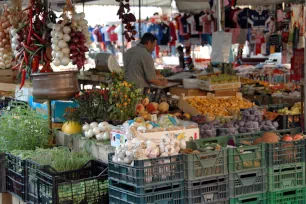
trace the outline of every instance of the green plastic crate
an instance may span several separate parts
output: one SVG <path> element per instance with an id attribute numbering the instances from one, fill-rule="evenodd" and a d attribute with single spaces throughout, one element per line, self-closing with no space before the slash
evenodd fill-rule
<path id="1" fill-rule="evenodd" d="M 280 141 L 279 143 L 273 144 L 266 144 L 266 149 L 267 165 L 268 167 L 272 167 L 278 165 L 288 164 L 295 163 L 305 162 L 305 140 L 301 140 L 299 141 L 288 142 Z"/>
<path id="2" fill-rule="evenodd" d="M 235 143 L 240 143 L 242 141 L 253 141 L 257 138 L 262 136 L 263 135 L 265 131 L 258 131 L 260 132 L 246 133 L 242 133 L 235 135 L 230 136 L 234 139 Z M 272 131 L 270 132 L 275 132 L 281 135 L 288 134 L 292 135 L 303 132 L 301 131 L 303 130 L 300 127 L 296 128 L 281 130 Z"/>
<path id="3" fill-rule="evenodd" d="M 298 189 L 290 189 L 281 191 L 273 192 L 268 192 L 267 195 L 268 204 L 305 204 L 306 200 L 306 192 L 305 188 L 300 188 Z"/>
<path id="4" fill-rule="evenodd" d="M 229 173 L 242 172 L 240 171 L 250 170 L 258 168 L 262 168 L 266 167 L 265 152 L 265 146 L 264 144 L 260 144 L 258 145 L 250 146 L 246 145 L 240 146 L 242 147 L 230 148 L 228 150 L 228 161 Z"/>
<path id="5" fill-rule="evenodd" d="M 235 198 L 231 198 L 230 200 L 230 204 L 270 204 L 267 201 L 267 197 L 266 193 L 259 193 L 261 194 L 256 194 L 245 196 L 243 196 Z"/>
<path id="6" fill-rule="evenodd" d="M 190 181 L 192 182 L 185 181 L 185 204 L 189 204 L 216 203 L 221 204 L 228 203 L 229 196 L 228 187 L 228 175 L 224 176 L 220 176 L 203 179 L 195 181 Z"/>
<path id="7" fill-rule="evenodd" d="M 214 176 L 219 176 L 224 175 L 228 173 L 227 160 L 227 152 L 226 148 L 229 137 L 219 137 L 215 138 L 200 139 L 195 141 L 187 142 L 187 147 L 194 150 L 198 150 L 201 152 L 198 154 L 183 154 L 184 166 L 184 171 L 185 179 L 189 181 L 201 179 Z M 215 144 L 218 144 L 223 147 L 218 151 L 213 151 L 206 149 Z"/>
<path id="8" fill-rule="evenodd" d="M 252 195 L 253 194 L 265 193 L 267 189 L 267 173 L 265 168 L 260 168 L 262 169 L 256 169 L 249 171 L 240 172 L 234 173 L 230 173 L 229 176 L 229 186 L 230 198 L 236 198 L 240 196 Z"/>
<path id="9" fill-rule="evenodd" d="M 305 185 L 305 163 L 292 163 L 294 164 L 281 165 L 268 168 L 268 191 L 272 192 L 282 190 L 298 188 L 303 188 Z"/>

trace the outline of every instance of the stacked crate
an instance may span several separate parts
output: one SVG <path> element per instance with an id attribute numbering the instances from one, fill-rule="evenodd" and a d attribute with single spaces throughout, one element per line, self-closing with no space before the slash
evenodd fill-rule
<path id="1" fill-rule="evenodd" d="M 195 154 L 184 154 L 184 163 L 185 185 L 185 204 L 208 204 L 213 203 L 224 204 L 228 203 L 229 196 L 228 187 L 229 189 L 228 180 L 227 153 L 226 146 L 228 142 L 229 137 L 220 137 L 214 138 L 202 139 L 186 143 L 188 148 L 198 152 Z M 215 147 L 218 143 L 221 147 L 217 148 Z"/>
<path id="2" fill-rule="evenodd" d="M 133 165 L 114 163 L 112 160 L 113 152 L 109 156 L 109 165 L 108 163 L 109 171 L 109 199 L 111 204 L 120 204 L 135 203 L 139 204 L 156 203 L 179 204 L 184 204 L 184 187 L 183 156 L 181 155 L 142 160 L 135 160 Z"/>
<path id="3" fill-rule="evenodd" d="M 306 201 L 305 182 L 305 140 L 301 140 L 299 141 L 293 141 L 289 142 L 281 141 L 276 144 L 266 144 L 266 148 L 268 176 L 268 189 L 267 198 L 270 204 L 278 203 L 303 203 Z M 300 128 L 295 128 L 290 131 L 286 132 L 282 132 L 283 135 L 288 133 L 292 135 L 301 132 Z"/>
<path id="4" fill-rule="evenodd" d="M 229 179 L 230 204 L 238 204 L 243 203 L 247 204 L 256 203 L 266 203 L 267 177 L 265 155 L 265 144 L 253 145 L 245 145 L 238 142 L 236 148 L 232 148 L 228 149 L 228 157 Z"/>

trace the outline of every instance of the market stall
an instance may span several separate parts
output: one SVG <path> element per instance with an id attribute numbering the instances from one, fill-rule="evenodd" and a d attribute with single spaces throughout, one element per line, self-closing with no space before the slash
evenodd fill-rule
<path id="1" fill-rule="evenodd" d="M 164 36 L 170 37 L 170 32 L 159 37 L 160 52 L 164 58 L 156 60 L 157 77 L 169 79 L 169 85 L 138 90 L 136 84 L 125 81 L 124 73 L 112 54 L 98 54 L 95 58 L 95 69 L 87 71 L 85 67 L 88 62 L 91 35 L 85 13 L 76 11 L 71 2 L 67 0 L 58 17 L 48 5 L 40 0 L 31 0 L 23 10 L 20 4 L 5 6 L 0 16 L 0 70 L 13 70 L 20 78 L 20 85 L 4 84 L 8 91 L 17 91 L 15 99 L 10 92 L 0 92 L 0 190 L 3 203 L 58 203 L 92 204 L 105 203 L 153 203 L 200 204 L 223 203 L 239 204 L 268 203 L 302 203 L 306 200 L 305 159 L 306 137 L 304 133 L 302 68 L 303 62 L 300 40 L 304 39 L 300 19 L 293 19 L 297 12 L 302 14 L 305 9 L 297 4 L 266 10 L 259 11 L 255 8 L 244 8 L 215 1 L 211 6 L 206 2 L 194 0 L 189 2 L 178 0 L 177 5 L 181 12 L 170 16 L 155 15 L 148 23 L 149 27 L 165 27 L 175 22 L 177 16 L 179 26 L 186 26 L 186 31 L 173 28 L 178 41 L 182 36 L 184 67 L 177 67 L 177 59 L 166 50 L 178 45 Z M 275 29 L 270 33 L 271 24 L 267 24 L 265 36 L 254 34 L 258 27 L 248 30 L 261 40 L 248 40 L 251 60 L 268 50 L 271 54 L 286 46 L 287 51 L 296 53 L 292 57 L 290 66 L 282 62 L 288 54 L 265 55 L 269 60 L 255 65 L 243 60 L 245 36 L 242 44 L 233 41 L 234 29 L 233 21 L 240 26 L 251 21 L 257 26 L 255 15 L 267 19 L 282 16 Z M 131 1 L 120 1 L 118 16 L 122 21 L 126 42 L 136 39 L 136 24 L 140 29 L 145 22 L 137 20 L 129 10 Z M 284 25 L 292 26 L 290 20 L 295 20 L 292 40 L 284 40 L 287 31 Z M 171 1 L 146 1 L 150 5 L 167 6 Z M 212 48 L 207 59 L 203 46 L 211 43 Z M 203 28 L 198 31 L 200 24 L 206 27 L 203 40 Z M 116 4 L 118 1 L 106 1 L 102 4 Z M 241 21 L 236 22 L 234 16 L 235 12 Z M 233 18 L 226 18 L 230 9 Z M 246 13 L 252 13 L 252 20 Z M 196 19 L 203 19 L 198 25 Z M 31 87 L 25 82 L 31 80 Z M 141 0 L 133 5 L 141 5 Z M 254 4 L 269 3 L 259 1 Z M 222 32 L 226 27 L 229 32 Z M 90 80 L 94 81 L 89 88 Z"/>

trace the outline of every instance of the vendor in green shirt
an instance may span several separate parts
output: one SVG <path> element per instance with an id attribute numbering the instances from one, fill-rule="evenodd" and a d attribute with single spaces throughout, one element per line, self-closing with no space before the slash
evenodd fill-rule
<path id="1" fill-rule="evenodd" d="M 135 83 L 138 88 L 142 88 L 149 87 L 152 85 L 159 86 L 164 86 L 168 84 L 168 81 L 165 79 L 161 79 L 157 76 L 154 64 L 154 61 L 151 55 L 155 48 L 157 43 L 157 39 L 153 34 L 149 33 L 145 33 L 141 39 L 140 44 L 128 50 L 124 55 L 124 63 L 125 79 L 131 83 Z"/>

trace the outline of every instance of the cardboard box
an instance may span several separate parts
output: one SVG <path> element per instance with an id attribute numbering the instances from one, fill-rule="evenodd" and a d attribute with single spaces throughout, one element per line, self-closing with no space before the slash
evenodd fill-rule
<path id="1" fill-rule="evenodd" d="M 66 122 L 68 118 L 66 118 L 65 114 L 68 114 L 76 110 L 78 106 L 78 104 L 72 101 L 53 101 L 51 102 L 52 122 L 55 123 L 61 123 Z M 48 104 L 46 103 L 41 103 L 35 102 L 33 96 L 30 96 L 29 103 L 30 107 L 37 112 L 42 114 L 45 117 L 43 118 L 48 118 Z"/>
<path id="2" fill-rule="evenodd" d="M 33 88 L 23 87 L 21 90 L 19 85 L 16 86 L 15 84 L 15 97 L 16 99 L 21 101 L 28 102 L 30 101 L 30 97 L 32 96 Z"/>
<path id="3" fill-rule="evenodd" d="M 206 93 L 208 92 L 198 89 L 186 89 L 182 87 L 171 87 L 170 89 L 170 93 L 173 95 L 182 96 L 183 93 L 186 96 L 206 96 Z"/>
<path id="4" fill-rule="evenodd" d="M 52 107 L 52 122 L 59 123 L 59 122 L 63 122 L 67 121 L 67 119 L 66 115 L 72 114 L 71 113 L 76 111 L 78 107 L 78 105 L 76 102 L 70 101 L 52 101 L 51 105 Z"/>
<path id="5" fill-rule="evenodd" d="M 175 137 L 184 138 L 188 141 L 190 140 L 194 140 L 199 139 L 199 128 L 194 128 L 190 129 L 186 129 L 169 131 L 154 132 L 144 133 L 139 133 L 140 138 L 142 138 L 145 140 L 151 140 L 157 144 L 160 144 L 160 140 L 162 136 L 163 136 L 166 134 L 173 134 Z M 119 130 L 113 130 L 111 133 L 112 137 L 111 144 L 113 147 L 117 147 L 121 144 L 123 144 L 126 140 L 126 136 L 124 132 Z"/>

